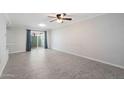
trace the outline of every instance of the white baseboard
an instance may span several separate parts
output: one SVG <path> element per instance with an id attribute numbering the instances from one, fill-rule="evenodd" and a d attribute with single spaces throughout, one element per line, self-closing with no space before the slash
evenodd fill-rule
<path id="1" fill-rule="evenodd" d="M 7 49 L 5 57 L 3 58 L 3 62 L 1 63 L 0 76 L 1 76 L 4 69 L 7 63 L 9 58 L 8 54 L 8 50 Z"/>
<path id="2" fill-rule="evenodd" d="M 16 51 L 12 52 L 9 52 L 9 54 L 20 53 L 27 52 L 25 51 Z"/>
<path id="3" fill-rule="evenodd" d="M 66 53 L 77 56 L 85 58 L 91 60 L 102 63 L 106 64 L 117 67 L 123 69 L 124 69 L 124 66 L 118 65 L 117 64 L 113 64 L 110 62 L 105 61 L 94 58 L 89 57 L 85 56 L 82 56 L 78 54 L 66 51 L 55 48 L 52 48 L 52 49 L 62 52 Z"/>

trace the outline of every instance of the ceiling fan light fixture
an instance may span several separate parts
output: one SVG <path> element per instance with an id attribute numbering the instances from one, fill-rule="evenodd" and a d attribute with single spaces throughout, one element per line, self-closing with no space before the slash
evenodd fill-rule
<path id="1" fill-rule="evenodd" d="M 62 12 L 61 17 L 62 18 L 65 16 Z"/>
<path id="2" fill-rule="evenodd" d="M 70 17 L 66 17 L 67 14 L 65 13 L 58 13 L 60 14 L 56 14 L 55 16 L 48 16 L 49 18 L 53 18 L 55 19 L 48 21 L 51 22 L 56 21 L 58 23 L 63 23 L 65 21 L 71 21 L 73 19 Z"/>
<path id="3" fill-rule="evenodd" d="M 64 21 L 61 19 L 57 19 L 57 21 L 58 23 L 62 23 Z"/>

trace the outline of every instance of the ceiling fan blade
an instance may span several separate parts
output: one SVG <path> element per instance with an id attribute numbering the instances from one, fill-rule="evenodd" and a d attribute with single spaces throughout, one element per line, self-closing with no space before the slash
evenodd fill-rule
<path id="1" fill-rule="evenodd" d="M 57 21 L 56 20 L 58 19 L 54 19 L 50 21 L 49 22 Z"/>
<path id="2" fill-rule="evenodd" d="M 71 18 L 62 18 L 63 20 L 67 20 L 71 21 L 73 19 Z"/>
<path id="3" fill-rule="evenodd" d="M 50 18 L 56 18 L 56 16 L 47 16 Z"/>

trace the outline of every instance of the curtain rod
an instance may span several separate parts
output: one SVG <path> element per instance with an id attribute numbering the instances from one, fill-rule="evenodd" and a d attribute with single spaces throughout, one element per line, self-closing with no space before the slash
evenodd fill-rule
<path id="1" fill-rule="evenodd" d="M 33 31 L 43 31 L 41 30 L 30 30 Z"/>
<path id="2" fill-rule="evenodd" d="M 29 29 L 30 31 L 42 31 L 43 32 L 48 30 L 45 30 L 43 31 L 43 30 Z M 27 29 L 28 30 L 28 29 Z"/>

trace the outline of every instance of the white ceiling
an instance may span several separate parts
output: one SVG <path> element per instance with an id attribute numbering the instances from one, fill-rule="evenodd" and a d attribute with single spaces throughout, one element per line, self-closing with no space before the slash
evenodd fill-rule
<path id="1" fill-rule="evenodd" d="M 9 13 L 8 15 L 7 13 L 7 18 L 9 23 L 8 26 L 11 27 L 16 27 L 14 26 L 19 27 L 23 27 L 33 29 L 40 30 L 38 29 L 42 30 L 40 29 L 45 30 L 50 29 L 54 29 L 67 25 L 74 23 L 78 21 L 79 21 L 91 18 L 97 16 L 102 15 L 99 13 L 67 13 L 68 18 L 69 17 L 71 17 L 74 19 L 71 21 L 65 21 L 64 23 L 60 24 L 56 22 L 48 22 L 52 19 L 47 17 L 49 16 L 47 15 L 55 15 L 55 13 Z M 41 23 L 46 24 L 46 28 L 45 26 L 44 28 L 39 26 L 40 25 L 37 25 Z"/>

